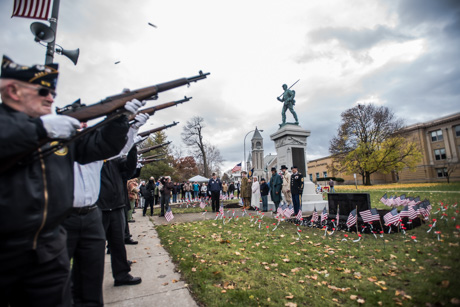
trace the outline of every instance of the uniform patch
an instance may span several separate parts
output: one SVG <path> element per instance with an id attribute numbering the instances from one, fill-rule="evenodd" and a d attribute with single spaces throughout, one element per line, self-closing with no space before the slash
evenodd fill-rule
<path id="1" fill-rule="evenodd" d="M 63 156 L 67 155 L 68 151 L 68 148 L 69 147 L 65 146 L 63 147 L 53 153 L 59 156 Z M 55 146 L 59 144 L 59 142 L 58 141 L 54 141 L 50 143 L 50 146 Z"/>

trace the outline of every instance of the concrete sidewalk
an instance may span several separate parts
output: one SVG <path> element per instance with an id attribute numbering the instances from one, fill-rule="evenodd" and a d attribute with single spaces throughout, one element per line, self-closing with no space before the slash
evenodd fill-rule
<path id="1" fill-rule="evenodd" d="M 180 281 L 181 275 L 175 271 L 175 267 L 170 256 L 161 245 L 156 231 L 148 216 L 142 217 L 142 210 L 137 209 L 133 217 L 136 222 L 129 224 L 133 240 L 140 242 L 136 245 L 126 245 L 128 259 L 134 262 L 131 267 L 131 275 L 141 277 L 143 282 L 139 285 L 114 287 L 114 281 L 112 274 L 110 255 L 106 255 L 105 266 L 105 272 L 103 289 L 104 293 L 104 302 L 106 306 L 198 306 L 192 297 L 184 281 Z"/>

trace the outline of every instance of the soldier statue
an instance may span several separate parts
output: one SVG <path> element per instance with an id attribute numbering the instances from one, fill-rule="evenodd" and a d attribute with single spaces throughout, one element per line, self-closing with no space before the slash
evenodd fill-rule
<path id="1" fill-rule="evenodd" d="M 297 125 L 299 124 L 297 115 L 293 107 L 295 105 L 295 101 L 294 99 L 295 95 L 295 91 L 293 90 L 288 89 L 287 85 L 283 83 L 282 87 L 284 91 L 284 93 L 280 96 L 276 98 L 281 102 L 285 102 L 284 103 L 282 111 L 282 124 L 279 126 L 282 126 L 286 124 L 286 110 L 289 109 L 295 120 L 295 124 Z"/>

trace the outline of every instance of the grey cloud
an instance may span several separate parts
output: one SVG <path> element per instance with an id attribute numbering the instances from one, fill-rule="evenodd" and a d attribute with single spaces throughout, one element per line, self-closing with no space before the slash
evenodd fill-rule
<path id="1" fill-rule="evenodd" d="M 354 51 L 366 50 L 379 43 L 385 41 L 394 41 L 403 42 L 412 39 L 413 37 L 403 34 L 386 26 L 379 25 L 371 29 L 367 28 L 363 29 L 355 29 L 344 27 L 338 27 L 334 28 L 332 27 L 321 28 L 313 31 L 308 34 L 309 38 L 315 43 L 325 42 L 336 39 L 347 49 Z"/>

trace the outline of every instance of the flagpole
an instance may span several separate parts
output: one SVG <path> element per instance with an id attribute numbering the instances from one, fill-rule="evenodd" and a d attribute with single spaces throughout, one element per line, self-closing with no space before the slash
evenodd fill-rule
<path id="1" fill-rule="evenodd" d="M 60 0 L 53 0 L 53 5 L 51 17 L 49 20 L 50 24 L 50 28 L 53 30 L 54 34 L 54 39 L 53 41 L 48 43 L 47 48 L 45 61 L 45 65 L 54 63 L 53 62 L 54 54 L 56 38 L 57 26 L 58 17 L 59 13 Z"/>
<path id="2" fill-rule="evenodd" d="M 358 223 L 358 206 L 356 206 L 356 226 L 357 234 L 359 234 Z"/>

